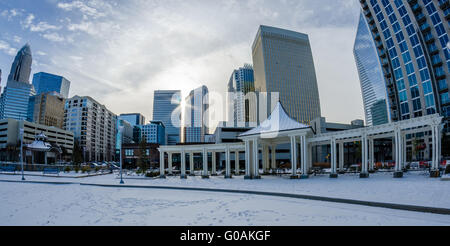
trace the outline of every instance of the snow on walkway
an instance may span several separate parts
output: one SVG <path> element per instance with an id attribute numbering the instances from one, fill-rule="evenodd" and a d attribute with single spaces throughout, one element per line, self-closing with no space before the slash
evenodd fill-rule
<path id="1" fill-rule="evenodd" d="M 22 183 L 8 183 L 2 182 L 0 186 L 0 225 L 179 225 L 333 225 L 450 225 L 450 216 L 394 210 L 388 209 L 296 199 L 260 196 L 206 192 L 123 188 L 108 188 L 91 186 L 38 184 Z"/>

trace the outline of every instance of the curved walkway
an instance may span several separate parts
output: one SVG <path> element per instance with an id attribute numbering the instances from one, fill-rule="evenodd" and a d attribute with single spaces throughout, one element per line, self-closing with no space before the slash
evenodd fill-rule
<path id="1" fill-rule="evenodd" d="M 273 192 L 255 191 L 245 190 L 223 189 L 211 188 L 189 187 L 161 186 L 133 185 L 98 184 L 94 183 L 68 182 L 35 181 L 5 180 L 0 180 L 0 182 L 36 183 L 41 184 L 55 184 L 59 185 L 76 184 L 88 186 L 108 187 L 119 188 L 129 188 L 152 189 L 179 190 L 201 191 L 212 192 L 258 195 L 265 196 L 284 197 L 289 198 L 313 200 L 319 201 L 339 203 L 385 208 L 418 212 L 450 215 L 450 209 L 446 208 L 431 207 L 423 206 L 390 203 L 366 201 L 359 200 L 338 198 L 319 196 Z"/>

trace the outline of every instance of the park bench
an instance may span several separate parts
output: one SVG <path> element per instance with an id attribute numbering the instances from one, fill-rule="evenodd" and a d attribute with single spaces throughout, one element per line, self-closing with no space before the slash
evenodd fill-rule
<path id="1" fill-rule="evenodd" d="M 43 175 L 48 174 L 57 174 L 59 177 L 59 172 L 60 172 L 58 168 L 44 168 L 43 171 Z"/>
<path id="2" fill-rule="evenodd" d="M 0 171 L 3 172 L 14 172 L 15 175 L 16 167 L 14 166 L 2 166 L 4 167 L 0 167 Z"/>

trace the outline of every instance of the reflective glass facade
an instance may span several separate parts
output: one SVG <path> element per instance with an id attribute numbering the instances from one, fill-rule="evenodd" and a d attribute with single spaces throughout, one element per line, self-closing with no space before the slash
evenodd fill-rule
<path id="1" fill-rule="evenodd" d="M 254 91 L 254 73 L 253 68 L 250 64 L 245 64 L 244 67 L 234 70 L 230 78 L 228 85 L 228 92 L 234 93 L 233 103 L 229 106 L 233 106 L 233 119 L 235 123 L 240 122 L 249 122 L 248 101 L 246 104 L 245 95 L 249 92 Z"/>
<path id="2" fill-rule="evenodd" d="M 42 93 L 53 92 L 53 91 L 58 93 L 62 95 L 64 98 L 68 98 L 69 94 L 70 85 L 70 81 L 61 76 L 51 74 L 42 72 L 33 75 L 33 79 L 32 84 L 34 85 L 36 92 L 38 95 Z"/>
<path id="3" fill-rule="evenodd" d="M 366 125 L 376 125 L 388 123 L 389 121 L 387 109 L 387 103 L 386 82 L 382 72 L 380 63 L 375 45 L 366 21 L 363 15 L 361 13 L 354 48 L 354 55 L 359 75 L 365 113 Z"/>
<path id="4" fill-rule="evenodd" d="M 164 124 L 167 137 L 167 141 L 164 141 L 169 145 L 174 145 L 180 142 L 181 112 L 181 90 L 158 90 L 154 92 L 153 111 L 153 121 L 160 121 Z M 177 118 L 176 122 L 172 122 L 172 117 Z"/>
<path id="5" fill-rule="evenodd" d="M 437 0 L 362 0 L 361 4 L 363 13 L 371 31 L 383 69 L 383 74 L 386 79 L 391 116 L 394 121 L 438 113 L 445 117 L 446 127 L 448 133 L 449 109 L 448 95 L 449 77 L 449 29 L 449 1 Z"/>

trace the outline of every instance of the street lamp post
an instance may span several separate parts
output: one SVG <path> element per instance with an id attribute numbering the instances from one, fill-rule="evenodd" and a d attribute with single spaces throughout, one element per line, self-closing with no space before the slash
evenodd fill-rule
<path id="1" fill-rule="evenodd" d="M 122 176 L 122 168 L 123 162 L 122 153 L 123 137 L 123 128 L 124 128 L 123 126 L 119 126 L 120 142 L 120 184 L 124 184 L 124 182 Z"/>
<path id="2" fill-rule="evenodd" d="M 24 171 L 23 154 L 23 142 L 24 130 L 22 127 L 20 130 L 20 139 L 21 143 L 20 148 L 20 154 L 21 166 L 22 180 L 25 180 L 24 175 Z"/>

